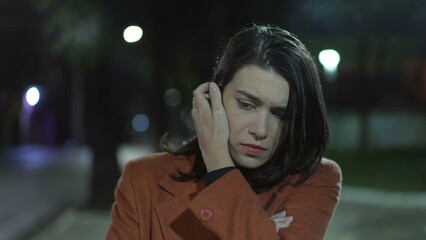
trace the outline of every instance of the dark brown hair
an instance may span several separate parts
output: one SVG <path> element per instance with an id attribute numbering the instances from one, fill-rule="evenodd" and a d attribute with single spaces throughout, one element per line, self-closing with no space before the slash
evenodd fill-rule
<path id="1" fill-rule="evenodd" d="M 216 82 L 220 87 L 222 92 L 238 70 L 249 64 L 254 64 L 268 70 L 273 70 L 287 80 L 290 87 L 290 96 L 288 104 L 289 115 L 281 135 L 280 144 L 270 160 L 263 165 L 255 169 L 239 168 L 255 192 L 260 193 L 268 190 L 288 176 L 295 174 L 301 174 L 299 180 L 290 184 L 299 185 L 310 177 L 317 167 L 325 151 L 328 141 L 329 134 L 326 119 L 326 111 L 318 73 L 316 66 L 311 55 L 302 42 L 294 35 L 276 26 L 264 25 L 254 25 L 240 30 L 231 38 L 218 62 L 214 72 L 212 81 Z M 174 178 L 179 181 L 198 180 L 205 176 L 206 171 L 196 137 L 177 149 L 171 149 L 168 145 L 167 136 L 161 142 L 163 149 L 173 154 L 196 154 L 196 161 L 192 171 L 187 173 L 179 172 L 180 176 Z"/>

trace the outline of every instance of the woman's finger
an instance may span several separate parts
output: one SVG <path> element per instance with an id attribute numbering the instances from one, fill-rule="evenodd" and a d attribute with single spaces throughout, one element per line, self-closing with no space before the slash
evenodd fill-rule
<path id="1" fill-rule="evenodd" d="M 289 216 L 291 217 L 286 217 L 284 220 L 278 221 L 276 223 L 277 228 L 279 229 L 284 228 L 288 228 L 293 221 L 293 217 Z"/>
<path id="2" fill-rule="evenodd" d="M 280 228 L 285 228 L 289 227 L 293 220 L 293 217 L 291 216 L 286 216 L 286 211 L 281 211 L 283 212 L 279 212 L 271 216 L 270 219 L 274 221 L 276 225 L 277 231 L 278 232 Z"/>
<path id="3" fill-rule="evenodd" d="M 279 212 L 271 216 L 270 219 L 273 219 L 281 217 L 285 217 L 286 215 L 286 211 L 281 211 L 283 212 Z"/>
<path id="4" fill-rule="evenodd" d="M 273 219 L 273 220 L 275 223 L 277 232 L 280 230 L 278 229 L 284 228 L 288 228 L 293 221 L 293 217 L 291 216 L 286 217 L 277 219 Z"/>
<path id="5" fill-rule="evenodd" d="M 206 107 L 210 105 L 209 104 L 208 101 L 204 95 L 209 89 L 209 83 L 207 82 L 208 83 L 204 83 L 197 87 L 193 92 L 193 107 L 197 109 L 201 109 Z"/>
<path id="6" fill-rule="evenodd" d="M 212 111 L 223 111 L 222 97 L 221 94 L 220 90 L 217 84 L 213 82 L 211 82 L 209 86 L 209 94 L 211 103 Z"/>

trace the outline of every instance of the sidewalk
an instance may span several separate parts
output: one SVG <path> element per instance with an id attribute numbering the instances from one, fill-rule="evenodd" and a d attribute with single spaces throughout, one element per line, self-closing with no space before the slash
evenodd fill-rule
<path id="1" fill-rule="evenodd" d="M 69 143 L 63 146 L 27 145 L 15 146 L 0 150 L 0 206 L 0 240 L 20 240 L 27 239 L 34 234 L 38 235 L 41 229 L 54 229 L 54 231 L 65 232 L 67 236 L 74 236 L 79 233 L 88 239 L 103 239 L 103 237 L 89 237 L 99 235 L 98 229 L 102 229 L 101 233 L 105 232 L 104 228 L 96 228 L 97 224 L 110 221 L 107 213 L 78 210 L 65 210 L 71 206 L 76 209 L 87 202 L 90 190 L 90 179 L 92 172 L 92 152 L 87 146 L 77 146 Z M 124 165 L 127 160 L 151 153 L 152 149 L 148 146 L 133 145 L 129 144 L 120 146 L 117 155 L 120 167 Z M 87 232 L 81 228 L 87 223 L 88 225 Z M 89 231 L 96 231 L 95 235 L 90 235 Z M 62 235 L 57 239 L 65 239 Z M 56 239 L 47 237 L 47 239 Z"/>
<path id="2" fill-rule="evenodd" d="M 77 240 L 90 240 L 105 239 L 107 229 L 110 223 L 110 216 L 108 211 L 85 210 L 83 209 L 69 208 L 62 215 L 40 232 L 29 239 L 30 240 Z"/>
<path id="3" fill-rule="evenodd" d="M 408 193 L 390 192 L 372 189 L 360 188 L 345 186 L 342 191 L 341 201 L 336 211 L 325 239 L 328 240 L 357 240 L 361 239 L 374 240 L 419 240 L 426 239 L 426 193 Z"/>
<path id="4" fill-rule="evenodd" d="M 31 234 L 39 231 L 41 227 L 59 215 L 63 211 L 66 206 L 78 206 L 87 201 L 89 189 L 89 180 L 91 165 L 91 159 L 90 152 L 87 148 L 71 146 L 59 147 L 28 145 L 3 149 L 0 153 L 0 203 L 2 207 L 0 209 L 0 240 L 16 240 L 25 239 Z"/>
<path id="5" fill-rule="evenodd" d="M 325 240 L 357 240 L 361 239 L 374 240 L 417 240 L 426 239 L 426 193 L 419 193 L 405 194 L 350 187 L 346 186 L 342 193 L 342 198 L 334 217 L 329 227 Z M 110 222 L 110 216 L 108 211 L 102 212 L 77 209 L 73 208 L 66 211 L 55 221 L 42 231 L 28 240 L 70 240 L 77 239 L 82 240 L 105 239 L 105 235 Z M 412 206 L 408 204 L 413 202 L 418 202 Z"/>

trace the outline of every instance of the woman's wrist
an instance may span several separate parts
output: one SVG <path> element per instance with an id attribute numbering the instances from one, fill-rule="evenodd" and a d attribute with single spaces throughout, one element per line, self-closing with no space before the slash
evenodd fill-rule
<path id="1" fill-rule="evenodd" d="M 234 164 L 230 155 L 229 152 L 223 153 L 222 153 L 218 151 L 211 154 L 207 154 L 205 155 L 203 154 L 204 161 L 206 166 L 207 172 L 210 172 L 219 169 L 227 167 L 235 167 L 235 164 Z"/>

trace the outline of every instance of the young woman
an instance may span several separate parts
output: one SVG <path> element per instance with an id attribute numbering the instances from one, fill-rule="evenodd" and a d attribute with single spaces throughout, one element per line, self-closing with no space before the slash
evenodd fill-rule
<path id="1" fill-rule="evenodd" d="M 341 185 L 341 170 L 335 162 L 322 158 L 328 141 L 328 130 L 325 107 L 317 70 L 314 61 L 305 47 L 294 35 L 277 27 L 255 25 L 241 30 L 232 37 L 217 65 L 212 82 L 204 83 L 194 90 L 192 115 L 196 128 L 197 137 L 178 149 L 169 149 L 166 139 L 162 141 L 165 152 L 139 158 L 128 163 L 118 184 L 115 195 L 116 199 L 112 209 L 112 223 L 107 235 L 108 240 L 121 239 L 245 239 L 288 239 L 293 240 L 322 239 L 338 202 Z"/>

